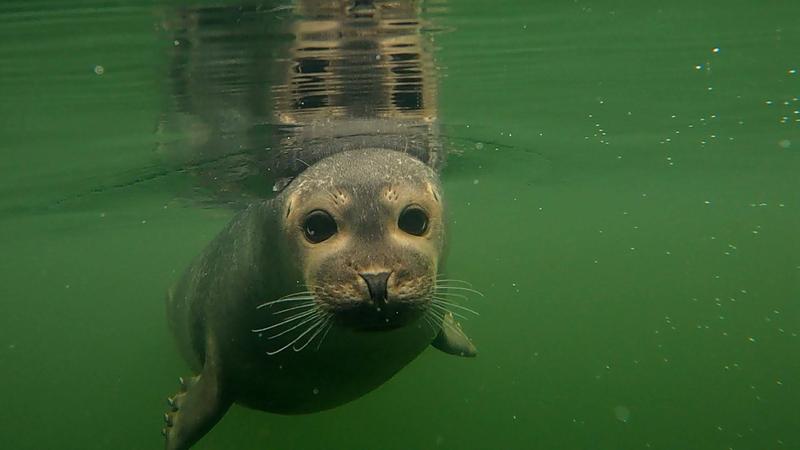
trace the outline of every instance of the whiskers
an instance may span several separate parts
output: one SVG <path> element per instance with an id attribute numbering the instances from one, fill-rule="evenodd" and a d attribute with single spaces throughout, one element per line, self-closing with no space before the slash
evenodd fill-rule
<path id="1" fill-rule="evenodd" d="M 319 335 L 320 337 L 315 350 L 319 349 L 333 325 L 333 314 L 321 308 L 314 296 L 313 292 L 307 290 L 288 295 L 259 305 L 257 309 L 271 309 L 279 304 L 282 308 L 272 312 L 272 315 L 278 316 L 277 321 L 261 328 L 251 330 L 267 340 L 276 342 L 272 350 L 266 350 L 267 355 L 275 355 L 291 348 L 297 353 L 307 348 Z"/>
<path id="2" fill-rule="evenodd" d="M 459 334 L 464 335 L 459 326 L 453 321 L 446 318 L 451 315 L 464 320 L 469 320 L 469 315 L 480 316 L 478 312 L 471 308 L 462 305 L 456 302 L 470 300 L 471 296 L 484 296 L 481 292 L 473 288 L 469 282 L 462 280 L 446 278 L 440 275 L 436 278 L 432 294 L 428 297 L 430 301 L 429 306 L 423 318 L 435 334 L 443 327 L 447 327 Z"/>

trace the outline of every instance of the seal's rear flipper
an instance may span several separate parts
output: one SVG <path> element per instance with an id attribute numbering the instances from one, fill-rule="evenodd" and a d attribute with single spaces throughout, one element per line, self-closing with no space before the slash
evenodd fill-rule
<path id="1" fill-rule="evenodd" d="M 166 438 L 165 450 L 184 450 L 188 449 L 209 431 L 221 418 L 229 408 L 232 402 L 224 396 L 219 381 L 217 365 L 212 362 L 213 357 L 207 353 L 205 365 L 200 375 L 187 380 L 180 378 L 181 391 L 173 397 L 168 398 L 169 409 L 164 418 L 166 425 L 162 432 Z"/>
<path id="2" fill-rule="evenodd" d="M 452 313 L 447 313 L 443 319 L 442 326 L 438 334 L 432 343 L 434 347 L 446 353 L 458 356 L 467 357 L 473 357 L 477 356 L 477 349 L 471 341 L 462 330 L 460 325 L 453 317 Z"/>

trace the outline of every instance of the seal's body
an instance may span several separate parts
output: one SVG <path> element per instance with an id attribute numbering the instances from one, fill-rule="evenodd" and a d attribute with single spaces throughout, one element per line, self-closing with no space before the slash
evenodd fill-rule
<path id="1" fill-rule="evenodd" d="M 193 262 L 167 297 L 167 316 L 180 350 L 197 376 L 181 381 L 181 391 L 169 400 L 165 432 L 167 450 L 187 449 L 213 427 L 233 403 L 275 413 L 294 414 L 319 411 L 349 402 L 380 386 L 431 344 L 447 353 L 472 357 L 476 351 L 447 308 L 457 291 L 439 278 L 444 246 L 444 204 L 437 172 L 442 160 L 435 127 L 435 98 L 422 66 L 424 60 L 414 2 L 340 2 L 309 0 L 298 2 L 298 12 L 317 19 L 297 22 L 288 81 L 275 89 L 275 122 L 279 124 L 270 155 L 247 167 L 260 174 L 269 173 L 277 195 L 263 198 L 247 193 L 248 204 Z M 224 180 L 224 192 L 239 192 L 237 178 L 226 178 L 229 169 L 205 170 L 212 180 Z M 203 155 L 221 142 L 198 140 Z M 201 55 L 201 39 L 190 50 Z M 192 113 L 199 124 L 207 115 Z"/>
<path id="2" fill-rule="evenodd" d="M 436 289 L 444 238 L 443 206 L 437 176 L 428 166 L 403 152 L 381 149 L 362 149 L 343 152 L 320 160 L 292 181 L 278 197 L 254 204 L 236 216 L 189 268 L 168 299 L 168 318 L 183 354 L 199 374 L 185 385 L 181 393 L 170 399 L 171 411 L 166 414 L 167 449 L 185 449 L 206 433 L 234 402 L 265 411 L 290 414 L 319 411 L 353 400 L 382 384 L 431 344 L 450 354 L 473 356 L 476 351 L 440 300 L 449 293 Z"/>

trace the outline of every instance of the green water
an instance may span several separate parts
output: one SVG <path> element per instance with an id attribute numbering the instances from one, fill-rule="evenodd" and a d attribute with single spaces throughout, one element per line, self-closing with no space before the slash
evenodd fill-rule
<path id="1" fill-rule="evenodd" d="M 624 2 L 620 1 L 518 2 L 435 2 L 423 13 L 432 21 L 439 78 L 439 106 L 444 144 L 452 153 L 443 174 L 451 221 L 448 275 L 469 281 L 486 295 L 469 303 L 482 315 L 463 324 L 481 351 L 477 360 L 463 360 L 429 350 L 380 389 L 346 406 L 315 415 L 286 417 L 234 407 L 197 449 L 698 449 L 800 449 L 800 85 L 800 2 Z M 164 291 L 231 216 L 230 210 L 185 200 L 193 182 L 179 167 L 163 168 L 154 131 L 168 91 L 164 78 L 169 38 L 157 30 L 165 6 L 148 2 L 103 3 L 5 0 L 0 6 L 0 248 L 0 449 L 160 449 L 164 399 L 189 370 L 178 357 L 164 320 Z"/>

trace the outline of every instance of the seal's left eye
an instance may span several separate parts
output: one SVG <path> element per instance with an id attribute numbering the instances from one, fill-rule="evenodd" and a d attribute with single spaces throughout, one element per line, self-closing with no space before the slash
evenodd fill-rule
<path id="1" fill-rule="evenodd" d="M 306 239 L 313 244 L 320 243 L 328 239 L 338 231 L 336 223 L 332 216 L 328 212 L 321 210 L 314 210 L 306 216 L 303 226 L 303 231 Z"/>
<path id="2" fill-rule="evenodd" d="M 411 235 L 420 236 L 424 235 L 428 228 L 428 215 L 422 208 L 416 205 L 408 205 L 401 213 L 398 219 L 398 227 L 405 232 Z"/>

